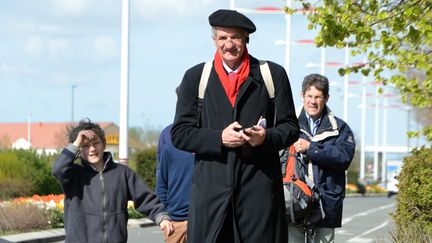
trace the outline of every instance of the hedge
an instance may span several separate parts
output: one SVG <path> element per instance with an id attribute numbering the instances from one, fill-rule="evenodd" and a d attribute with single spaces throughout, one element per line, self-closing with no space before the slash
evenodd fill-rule
<path id="1" fill-rule="evenodd" d="M 28 150 L 15 150 L 8 149 L 4 150 L 0 150 L 0 199 L 4 200 L 21 196 L 30 196 L 34 194 L 44 195 L 61 193 L 61 188 L 51 175 L 51 165 L 54 157 L 45 154 L 39 155 L 34 151 Z"/>
<path id="2" fill-rule="evenodd" d="M 131 167 L 135 167 L 136 171 L 150 188 L 152 190 L 156 189 L 155 188 L 156 182 L 156 146 L 150 146 L 140 151 L 135 154 L 133 159 L 133 163 L 136 163 Z"/>
<path id="3" fill-rule="evenodd" d="M 399 190 L 397 201 L 397 209 L 393 216 L 396 224 L 397 238 L 401 240 L 400 242 L 407 238 L 406 235 L 411 235 L 414 237 L 420 237 L 413 239 L 411 237 L 412 242 L 420 242 L 427 241 L 432 239 L 432 153 L 432 149 L 422 147 L 411 152 L 410 156 L 404 158 L 404 161 L 401 172 L 397 178 L 399 182 L 398 186 Z"/>

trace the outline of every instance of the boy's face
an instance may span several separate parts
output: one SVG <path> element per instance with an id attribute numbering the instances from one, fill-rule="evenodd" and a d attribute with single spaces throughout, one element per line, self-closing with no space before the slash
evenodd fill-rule
<path id="1" fill-rule="evenodd" d="M 103 166 L 104 162 L 103 159 L 103 155 L 105 148 L 105 146 L 100 138 L 97 135 L 93 137 L 95 138 L 89 139 L 86 136 L 84 139 L 81 148 L 81 155 L 83 159 L 89 162 L 98 169 L 99 166 Z"/>

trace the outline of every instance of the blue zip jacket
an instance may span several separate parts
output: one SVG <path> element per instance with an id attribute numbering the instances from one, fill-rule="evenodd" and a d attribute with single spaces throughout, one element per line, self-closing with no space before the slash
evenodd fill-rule
<path id="1" fill-rule="evenodd" d="M 183 151 L 178 149 L 173 146 L 172 142 L 168 141 L 164 146 L 162 150 L 159 165 L 156 188 L 156 193 L 159 197 L 161 201 L 165 206 L 172 220 L 177 221 L 182 221 L 187 220 L 188 216 L 189 202 L 192 183 L 192 174 L 195 158 L 192 153 Z"/>
<path id="2" fill-rule="evenodd" d="M 304 108 L 298 118 L 301 132 L 300 137 L 311 142 L 309 148 L 306 153 L 307 157 L 313 163 L 313 176 L 315 184 L 317 185 L 320 193 L 323 207 L 326 217 L 317 224 L 318 227 L 323 227 L 334 228 L 341 227 L 343 206 L 343 200 L 345 196 L 346 177 L 345 172 L 348 168 L 353 158 L 355 151 L 355 143 L 352 130 L 344 121 L 334 116 L 328 107 L 324 107 L 323 113 L 321 122 L 317 129 L 315 136 L 312 136 Z"/>

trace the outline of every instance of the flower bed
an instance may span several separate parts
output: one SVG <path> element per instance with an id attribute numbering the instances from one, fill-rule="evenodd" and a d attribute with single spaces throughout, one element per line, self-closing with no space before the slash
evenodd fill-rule
<path id="1" fill-rule="evenodd" d="M 365 188 L 365 193 L 370 194 L 383 194 L 387 192 L 388 191 L 384 188 L 378 185 L 374 185 L 372 184 L 370 185 L 366 185 Z M 359 188 L 358 185 L 357 185 L 349 183 L 347 184 L 346 185 L 346 192 L 347 194 L 356 193 L 361 193 Z"/>
<path id="2" fill-rule="evenodd" d="M 43 196 L 36 195 L 26 198 L 22 197 L 16 198 L 12 200 L 0 202 L 0 234 L 20 232 L 25 232 L 37 230 L 63 227 L 63 195 L 51 195 Z"/>
<path id="3" fill-rule="evenodd" d="M 0 235 L 3 234 L 23 232 L 45 229 L 60 228 L 64 227 L 63 215 L 64 205 L 64 194 L 56 195 L 51 195 L 53 194 L 44 196 L 34 195 L 31 197 L 20 197 L 12 200 L 0 202 Z M 135 210 L 133 202 L 129 200 L 128 205 L 128 210 L 129 218 L 139 218 L 144 217 L 142 214 Z"/>
<path id="4" fill-rule="evenodd" d="M 28 198 L 22 197 L 16 198 L 12 200 L 12 203 L 31 203 L 43 208 L 50 209 L 56 209 L 63 210 L 64 208 L 64 196 L 63 194 L 55 195 L 52 194 L 43 196 L 35 195 L 31 196 L 33 197 L 26 197 Z"/>

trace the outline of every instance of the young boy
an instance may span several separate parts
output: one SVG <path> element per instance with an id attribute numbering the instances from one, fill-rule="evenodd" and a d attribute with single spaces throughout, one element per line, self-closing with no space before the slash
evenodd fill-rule
<path id="1" fill-rule="evenodd" d="M 106 145 L 106 141 L 104 132 L 99 125 L 86 119 L 80 121 L 78 125 L 72 128 L 69 134 L 69 145 L 63 149 L 55 161 L 52 169 L 52 173 L 60 183 L 65 195 L 64 208 L 64 217 L 66 237 L 64 242 L 90 242 L 94 243 L 127 242 L 127 229 L 128 213 L 127 208 L 128 200 L 133 200 L 136 209 L 140 212 L 146 214 L 154 221 L 169 235 L 173 233 L 173 226 L 171 220 L 157 197 L 140 178 L 129 167 L 114 162 L 109 152 L 104 152 Z M 79 165 L 73 161 L 78 157 L 82 158 Z"/>

